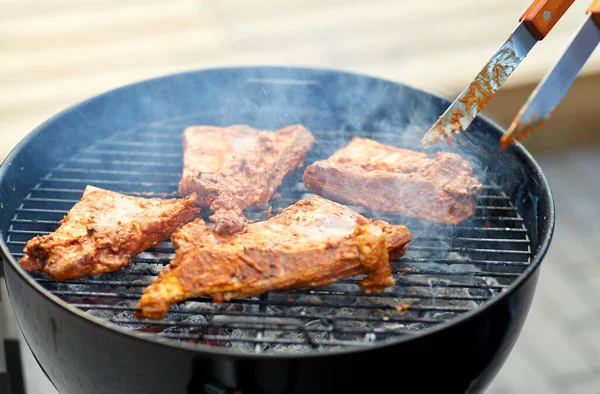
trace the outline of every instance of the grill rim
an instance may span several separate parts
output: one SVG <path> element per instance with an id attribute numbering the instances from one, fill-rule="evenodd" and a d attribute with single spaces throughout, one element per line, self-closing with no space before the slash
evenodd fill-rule
<path id="1" fill-rule="evenodd" d="M 531 176 L 536 178 L 547 201 L 545 212 L 538 212 L 538 217 L 542 216 L 546 217 L 543 228 L 536 229 L 540 232 L 540 241 L 536 252 L 532 253 L 529 265 L 505 290 L 482 305 L 448 321 L 444 321 L 430 328 L 417 331 L 413 334 L 386 338 L 364 347 L 355 346 L 341 347 L 322 352 L 276 353 L 245 353 L 226 348 L 212 347 L 199 344 L 193 344 L 161 338 L 155 334 L 130 331 L 96 316 L 89 315 L 53 294 L 42 286 L 20 266 L 8 248 L 4 232 L 0 230 L 0 247 L 2 258 L 29 287 L 40 293 L 55 304 L 88 324 L 95 324 L 112 334 L 118 334 L 143 343 L 156 345 L 167 348 L 178 348 L 183 350 L 217 356 L 233 357 L 243 359 L 278 359 L 317 358 L 378 350 L 382 348 L 432 336 L 453 326 L 457 326 L 469 320 L 475 315 L 484 313 L 505 300 L 525 284 L 539 267 L 548 250 L 553 237 L 555 226 L 555 202 L 548 182 L 539 165 L 521 143 L 517 141 L 509 149 L 533 170 Z M 10 152 L 0 166 L 0 181 L 4 180 L 13 160 L 23 152 L 26 146 L 36 139 L 48 126 L 62 117 L 98 100 L 140 85 L 183 76 L 214 72 L 239 72 L 291 71 L 297 75 L 302 74 L 308 75 L 320 72 L 345 75 L 394 85 L 405 86 L 419 93 L 439 100 L 446 105 L 451 105 L 448 100 L 436 94 L 405 84 L 365 74 L 350 72 L 338 69 L 297 67 L 261 66 L 257 67 L 235 67 L 209 68 L 169 74 L 132 83 L 110 90 L 82 101 L 59 112 L 38 126 L 21 140 Z M 498 138 L 504 133 L 501 126 L 484 115 L 478 115 L 479 119 L 490 126 L 488 131 Z"/>

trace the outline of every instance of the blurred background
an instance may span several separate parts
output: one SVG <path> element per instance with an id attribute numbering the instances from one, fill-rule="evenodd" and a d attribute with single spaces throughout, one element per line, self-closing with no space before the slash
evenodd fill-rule
<path id="1" fill-rule="evenodd" d="M 64 108 L 104 91 L 147 78 L 200 68 L 247 65 L 288 65 L 333 68 L 367 74 L 408 84 L 454 99 L 513 30 L 530 0 L 401 0 L 391 1 L 327 0 L 123 0 L 0 0 L 0 159 L 4 159 L 17 142 L 38 125 Z M 595 197 L 600 189 L 599 123 L 600 49 L 592 57 L 551 119 L 524 143 L 541 164 L 554 192 L 558 215 L 555 237 L 548 257 L 544 262 L 533 306 L 517 345 L 488 392 L 492 394 L 515 393 L 600 393 L 600 277 L 597 241 L 600 212 Z M 545 40 L 539 43 L 485 108 L 484 114 L 506 127 L 546 71 L 560 55 L 583 20 L 589 0 L 577 0 Z M 24 346 L 26 393 L 55 393 Z"/>

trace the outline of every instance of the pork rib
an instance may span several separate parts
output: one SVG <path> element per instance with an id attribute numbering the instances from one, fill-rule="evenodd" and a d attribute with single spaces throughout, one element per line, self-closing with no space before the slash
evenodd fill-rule
<path id="1" fill-rule="evenodd" d="M 184 161 L 182 177 L 179 184 L 179 193 L 183 196 L 196 192 L 205 207 L 209 207 L 213 214 L 209 219 L 215 223 L 215 230 L 219 233 L 232 233 L 242 230 L 246 224 L 242 210 L 252 206 L 264 206 L 282 182 L 285 175 L 302 167 L 306 153 L 311 149 L 314 139 L 311 133 L 301 125 L 292 125 L 276 131 L 259 131 L 245 125 L 235 125 L 230 127 L 196 126 L 187 128 L 183 133 Z"/>
<path id="2" fill-rule="evenodd" d="M 405 253 L 407 243 L 412 239 L 407 227 L 391 225 L 382 221 L 371 221 L 346 207 L 318 196 L 314 196 L 284 209 L 282 213 L 266 221 L 249 224 L 244 232 L 231 235 L 218 235 L 199 218 L 186 225 L 171 238 L 177 248 L 175 258 L 160 273 L 157 279 L 145 289 L 138 306 L 141 310 L 135 313 L 138 318 L 160 319 L 167 313 L 170 305 L 198 296 L 211 296 L 215 302 L 227 301 L 234 298 L 255 295 L 272 290 L 326 285 L 339 279 L 361 274 L 367 274 L 358 284 L 368 292 L 378 291 L 394 284 L 389 261 Z"/>
<path id="3" fill-rule="evenodd" d="M 458 154 L 439 152 L 432 158 L 423 153 L 398 148 L 382 144 L 370 139 L 354 137 L 347 145 L 325 160 L 317 161 L 308 166 L 303 175 L 303 180 L 306 187 L 315 193 L 338 201 L 362 206 L 379 211 L 391 212 L 445 224 L 457 224 L 474 214 L 477 196 L 482 186 L 480 182 L 472 176 L 472 168 Z"/>
<path id="4" fill-rule="evenodd" d="M 28 272 L 44 271 L 51 279 L 58 281 L 69 279 L 76 279 L 113 271 L 130 264 L 131 258 L 168 237 L 184 224 L 192 220 L 201 210 L 195 193 L 183 199 L 166 199 L 133 197 L 87 185 L 81 198 L 59 223 L 58 229 L 49 235 L 37 236 L 27 242 L 24 249 L 25 255 L 18 262 Z"/>

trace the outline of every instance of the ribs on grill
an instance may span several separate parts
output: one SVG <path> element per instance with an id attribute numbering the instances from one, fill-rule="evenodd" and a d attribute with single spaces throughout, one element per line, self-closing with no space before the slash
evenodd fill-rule
<path id="1" fill-rule="evenodd" d="M 215 232 L 225 234 L 230 234 L 242 230 L 247 224 L 242 210 L 252 206 L 259 207 L 265 205 L 282 182 L 285 175 L 302 167 L 305 156 L 312 146 L 315 137 L 302 125 L 292 125 L 276 131 L 260 131 L 244 125 L 235 125 L 230 127 L 196 126 L 187 128 L 183 133 L 184 161 L 182 177 L 179 184 L 179 193 L 183 196 L 196 192 L 203 205 L 213 212 L 209 219 L 215 223 Z"/>
<path id="2" fill-rule="evenodd" d="M 49 235 L 37 236 L 27 242 L 24 249 L 25 254 L 18 262 L 28 272 L 44 271 L 51 279 L 58 281 L 73 279 L 114 271 L 130 264 L 131 258 L 168 237 L 184 224 L 191 221 L 201 210 L 196 194 L 180 199 L 166 199 L 133 197 L 87 185 L 81 198 L 59 223 L 59 228 Z"/>
<path id="3" fill-rule="evenodd" d="M 378 211 L 390 212 L 444 224 L 457 224 L 474 214 L 477 196 L 482 186 L 480 182 L 472 176 L 472 168 L 458 154 L 439 152 L 432 158 L 422 153 L 385 145 L 370 139 L 354 137 L 347 145 L 325 160 L 317 161 L 308 166 L 303 175 L 303 180 L 306 187 L 317 194 L 342 202 L 363 206 Z"/>
<path id="4" fill-rule="evenodd" d="M 211 296 L 216 303 L 240 297 L 258 295 L 266 291 L 326 285 L 339 279 L 362 274 L 367 275 L 358 283 L 367 292 L 379 291 L 395 284 L 391 275 L 390 260 L 405 253 L 407 244 L 411 239 L 410 231 L 404 226 L 389 224 L 383 221 L 371 221 L 347 207 L 318 196 L 314 196 L 284 209 L 280 214 L 266 221 L 249 224 L 244 232 L 231 235 L 218 235 L 199 218 L 188 224 L 172 236 L 172 241 L 177 246 L 175 258 L 160 273 L 157 279 L 145 289 L 138 306 L 141 310 L 135 313 L 138 318 L 160 319 L 167 313 L 170 305 L 198 296 Z"/>

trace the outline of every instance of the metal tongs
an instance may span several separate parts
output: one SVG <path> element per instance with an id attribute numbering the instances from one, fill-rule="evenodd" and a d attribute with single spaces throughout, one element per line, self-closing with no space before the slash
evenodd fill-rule
<path id="1" fill-rule="evenodd" d="M 575 0 L 535 0 L 520 18 L 520 23 L 513 32 L 475 78 L 456 99 L 421 139 L 422 144 L 425 149 L 440 140 L 450 141 L 451 136 L 467 129 L 471 123 L 489 100 L 537 43 L 545 37 Z M 600 40 L 600 0 L 595 0 L 586 11 L 589 16 L 561 58 L 544 78 L 523 107 L 509 129 L 501 139 L 502 150 L 515 140 L 523 138 L 536 126 L 548 117 L 572 83 Z"/>
<path id="2" fill-rule="evenodd" d="M 512 144 L 516 140 L 521 140 L 531 133 L 533 129 L 541 126 L 545 120 L 549 118 L 573 83 L 600 41 L 600 0 L 594 0 L 586 11 L 587 17 L 560 58 L 547 73 L 520 110 L 507 131 L 501 138 L 501 150 Z"/>

